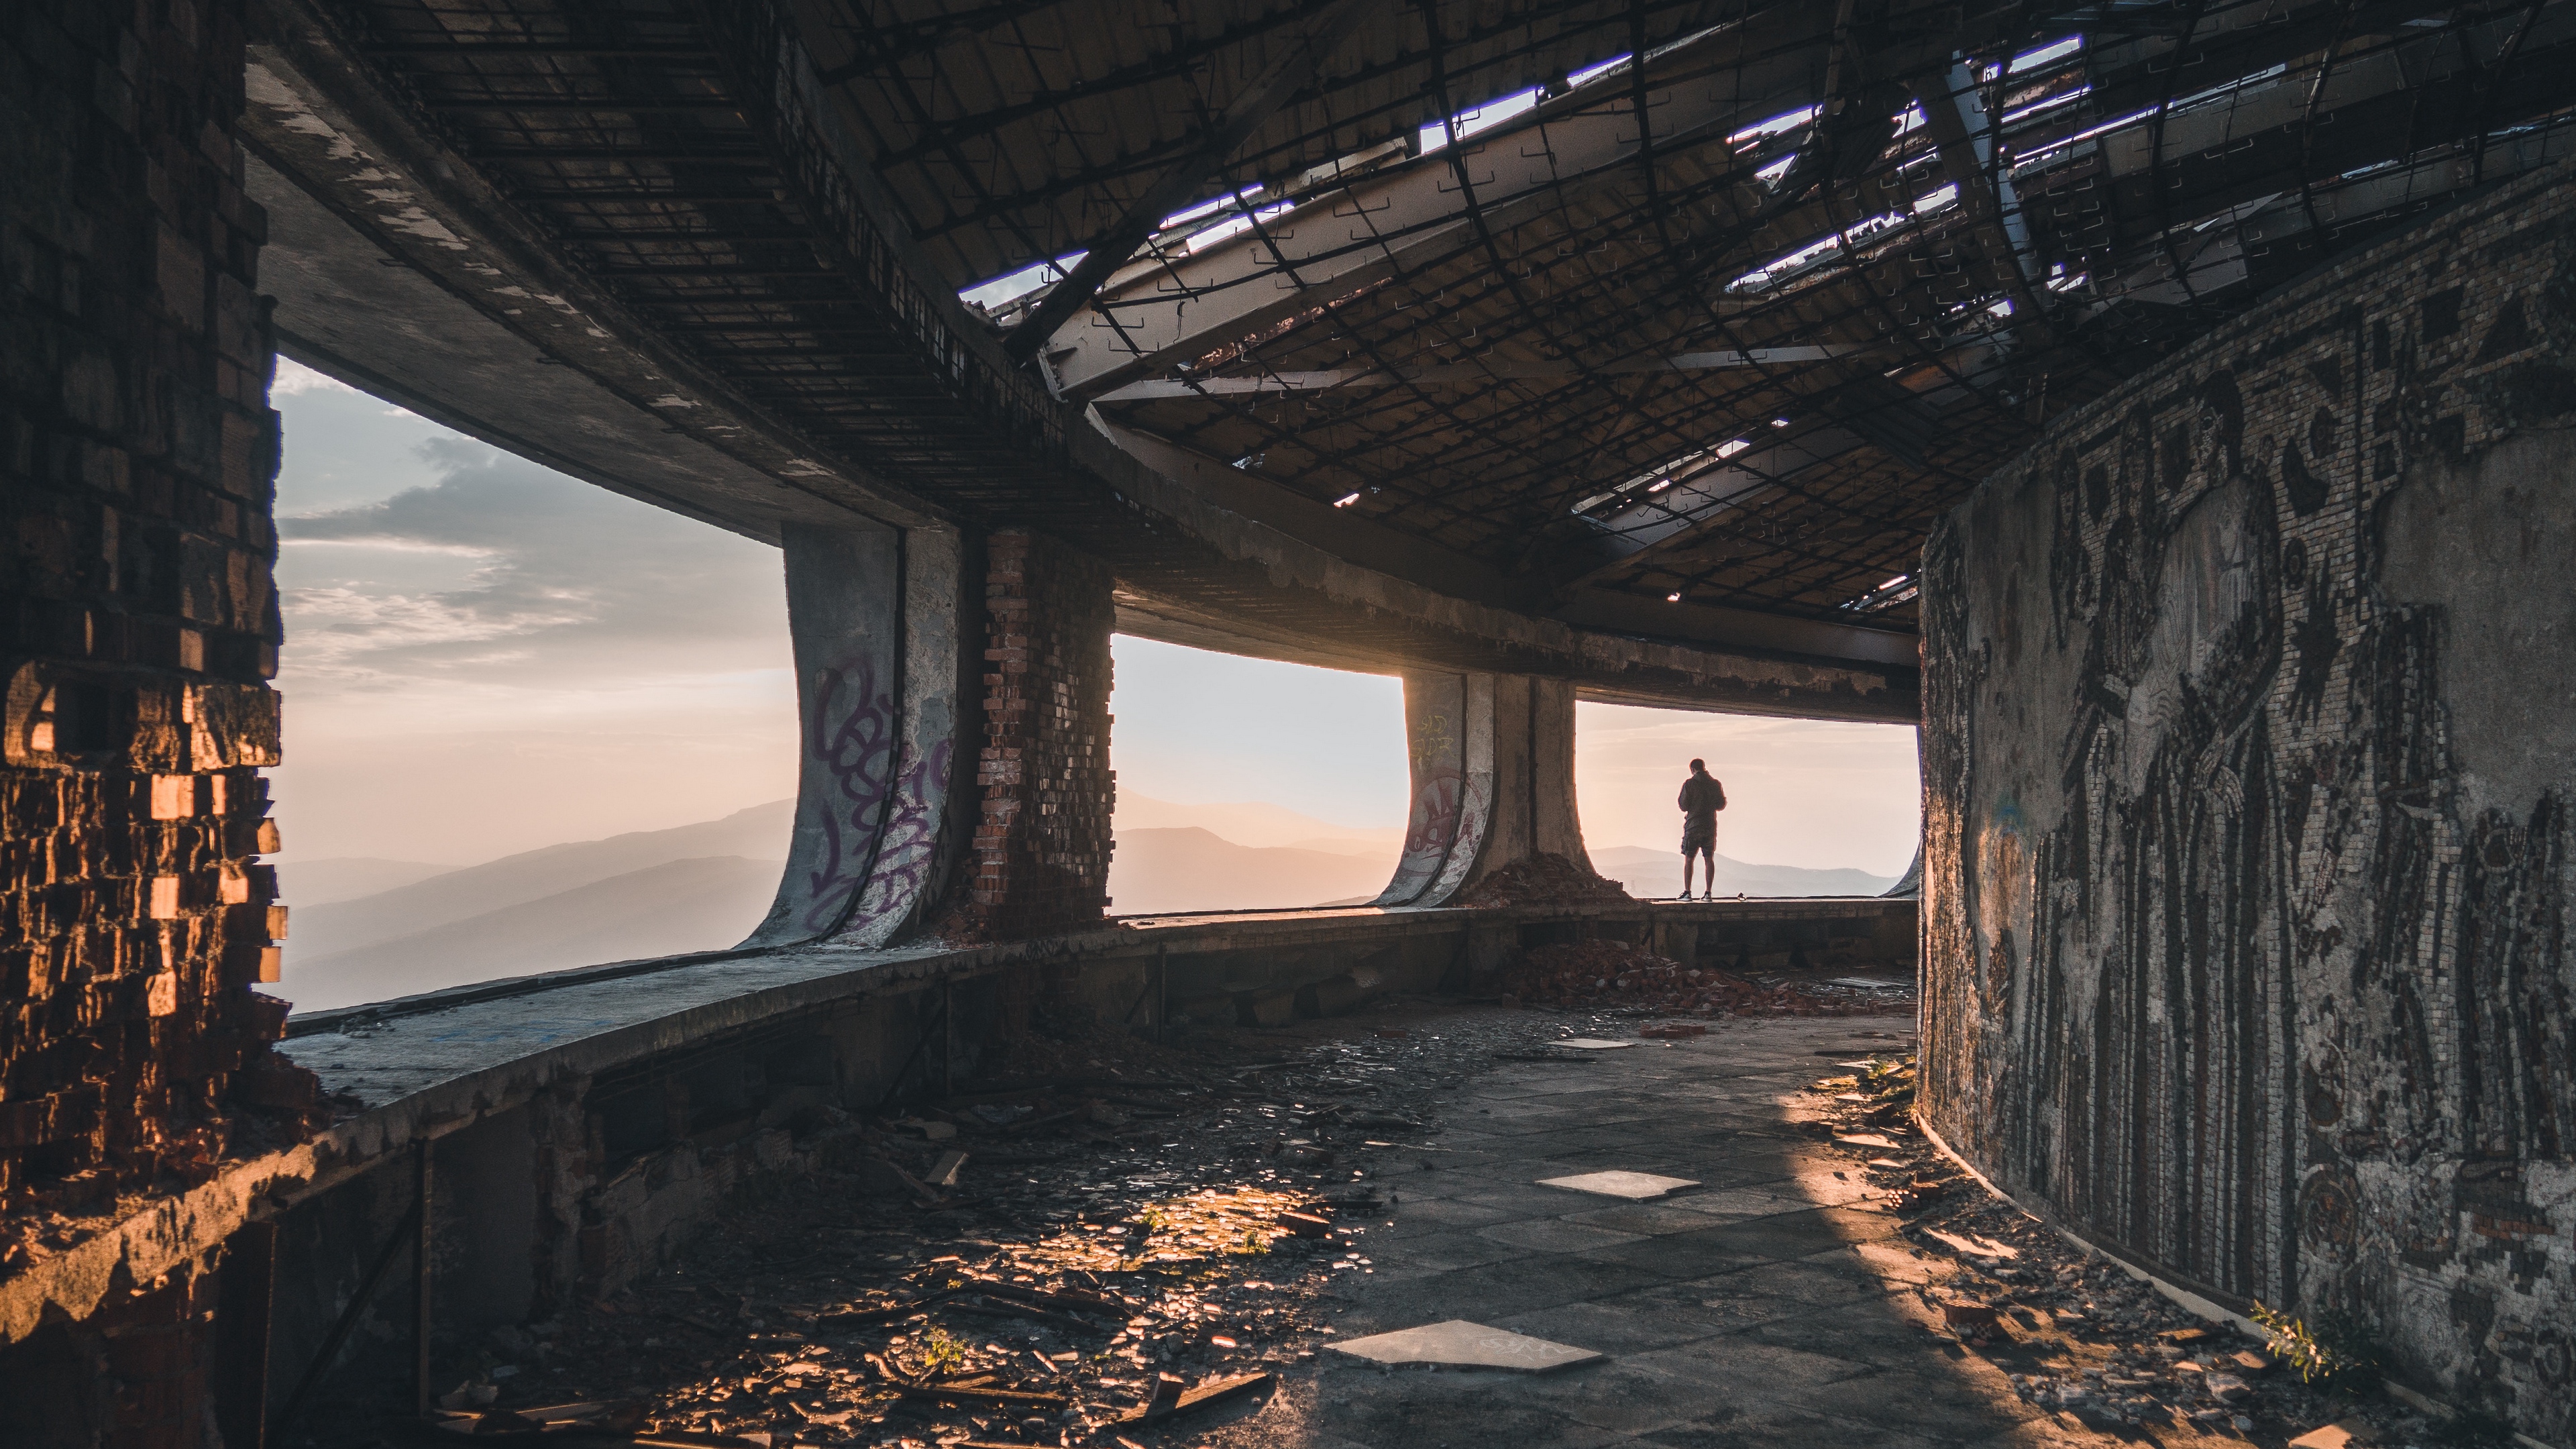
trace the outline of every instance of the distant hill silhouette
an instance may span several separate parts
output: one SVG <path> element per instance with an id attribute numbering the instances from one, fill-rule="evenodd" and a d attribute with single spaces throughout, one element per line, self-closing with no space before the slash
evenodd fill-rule
<path id="1" fill-rule="evenodd" d="M 772 902 L 782 863 L 729 856 L 672 860 L 333 954 L 290 957 L 277 991 L 302 1010 L 351 1005 L 481 981 L 612 961 L 730 947 L 746 934 Z"/>
<path id="2" fill-rule="evenodd" d="M 783 800 L 752 807 L 714 821 L 551 846 L 444 873 L 359 898 L 303 907 L 290 892 L 280 897 L 292 910 L 285 966 L 292 972 L 300 963 L 326 957 L 677 860 L 695 858 L 784 859 L 792 820 L 793 802 Z M 743 934 L 758 922 L 759 911 L 743 922 Z M 288 863 L 285 878 L 292 883 L 294 866 Z"/>
<path id="3" fill-rule="evenodd" d="M 348 1005 L 489 979 L 619 960 L 729 947 L 756 926 L 775 892 L 792 819 L 792 802 L 781 800 L 697 824 L 545 847 L 458 870 L 406 861 L 354 858 L 280 863 L 282 899 L 294 909 L 279 993 L 303 1010 Z M 1110 893 L 1119 915 L 1366 903 L 1387 883 L 1402 845 L 1400 827 L 1348 827 L 1266 803 L 1196 805 L 1125 794 L 1118 804 Z M 1854 869 L 1820 870 L 1742 862 L 1719 856 L 1717 891 L 1753 895 L 1876 895 L 1895 881 Z M 1671 898 L 1679 889 L 1678 853 L 1639 847 L 1592 850 L 1594 867 L 1641 898 Z"/>
<path id="4" fill-rule="evenodd" d="M 392 890 L 457 869 L 455 865 L 366 857 L 329 857 L 312 860 L 285 858 L 276 861 L 281 899 L 302 910 Z"/>
<path id="5" fill-rule="evenodd" d="M 1237 846 L 1262 847 L 1289 846 L 1337 853 L 1382 850 L 1391 871 L 1405 834 L 1404 826 L 1347 827 L 1267 802 L 1197 804 L 1174 802 L 1122 791 L 1116 801 L 1115 827 L 1120 831 L 1177 828 L 1204 828 Z"/>
<path id="6" fill-rule="evenodd" d="M 1776 896 L 1876 896 L 1895 884 L 1898 877 L 1874 875 L 1854 868 L 1819 869 L 1738 861 L 1722 854 L 1714 857 L 1716 890 L 1719 895 Z M 1678 850 L 1657 850 L 1646 847 L 1624 846 L 1590 850 L 1594 868 L 1602 876 L 1617 881 L 1637 899 L 1672 899 L 1681 891 L 1681 860 Z"/>
<path id="7" fill-rule="evenodd" d="M 1396 851 L 1355 854 L 1283 846 L 1253 847 L 1234 843 L 1203 827 L 1119 829 L 1109 884 L 1113 912 L 1121 915 L 1204 910 L 1304 907 L 1355 895 L 1374 896 L 1392 873 Z"/>

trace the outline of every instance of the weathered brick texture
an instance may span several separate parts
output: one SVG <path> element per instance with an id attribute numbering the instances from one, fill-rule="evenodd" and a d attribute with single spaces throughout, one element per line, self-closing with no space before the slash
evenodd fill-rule
<path id="1" fill-rule="evenodd" d="M 985 740 L 978 763 L 981 812 L 960 903 L 944 929 L 951 935 L 1024 936 L 1100 920 L 1106 909 L 1115 774 L 1109 768 L 1112 606 L 1110 577 L 1101 565 L 1038 535 L 1012 529 L 992 536 L 987 549 Z"/>
<path id="2" fill-rule="evenodd" d="M 284 913 L 260 853 L 278 848 L 260 769 L 279 757 L 272 494 L 279 431 L 265 398 L 273 355 L 254 273 L 265 218 L 245 196 L 233 125 L 243 101 L 243 8 L 238 0 L 160 0 L 126 7 L 87 0 L 18 0 L 0 9 L 0 381 L 0 952 L 0 1274 L 53 1246 L 26 1226 L 42 1210 L 81 1214 L 125 1189 L 198 1180 L 241 1142 L 245 1104 L 306 1110 L 312 1079 L 269 1054 L 286 1007 L 250 989 L 273 975 Z"/>

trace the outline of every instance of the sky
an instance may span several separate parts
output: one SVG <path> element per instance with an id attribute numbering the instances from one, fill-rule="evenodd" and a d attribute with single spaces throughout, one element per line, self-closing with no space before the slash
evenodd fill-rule
<path id="1" fill-rule="evenodd" d="M 273 788 L 288 861 L 365 857 L 462 865 L 555 843 L 708 820 L 794 792 L 795 720 L 780 554 L 774 549 L 597 488 L 476 442 L 281 358 L 273 399 L 286 428 L 278 497 L 286 751 Z M 1578 707 L 1578 796 L 1590 845 L 1678 845 L 1673 797 L 1690 756 L 1705 756 L 1731 795 L 1718 848 L 1736 859 L 1900 874 L 1913 854 L 1918 793 L 1911 728 L 1772 720 L 1585 704 Z M 1189 803 L 1267 801 L 1349 827 L 1402 825 L 1407 804 L 1399 681 L 1226 656 L 1120 636 L 1117 640 L 1112 759 L 1124 791 Z"/>

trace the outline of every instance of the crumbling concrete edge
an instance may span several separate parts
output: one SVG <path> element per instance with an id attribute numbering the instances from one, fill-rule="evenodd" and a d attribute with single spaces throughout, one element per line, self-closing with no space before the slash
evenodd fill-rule
<path id="1" fill-rule="evenodd" d="M 1456 931 L 1479 925 L 1628 918 L 1641 921 L 1651 935 L 1659 919 L 1758 920 L 1804 914 L 1873 915 L 1889 904 L 1871 897 L 1772 899 L 1695 905 L 1636 901 L 1497 908 L 1339 908 L 1137 917 L 1077 933 L 996 944 L 863 950 L 828 946 L 696 953 L 513 978 L 290 1019 L 290 1038 L 359 1030 L 391 1019 L 695 966 L 789 957 L 816 964 L 814 974 L 770 982 L 443 1078 L 356 1113 L 302 1142 L 228 1164 L 203 1183 L 176 1193 L 156 1194 L 60 1252 L 0 1279 L 0 1347 L 19 1341 L 49 1322 L 86 1319 L 119 1293 L 142 1288 L 215 1252 L 236 1230 L 393 1161 L 410 1145 L 439 1138 L 524 1104 L 561 1084 L 717 1034 L 760 1025 L 857 997 L 922 990 L 936 983 L 1055 961 L 1151 956 L 1159 949 L 1206 948 L 1220 934 L 1249 945 L 1312 946 L 1341 939 Z"/>
<path id="2" fill-rule="evenodd" d="M 2228 1323 L 2249 1336 L 2266 1337 L 2269 1332 L 2257 1323 L 2200 1294 L 2164 1279 L 2072 1230 L 2052 1214 L 2035 1208 L 1991 1180 L 1975 1165 L 1956 1151 L 1918 1111 L 1914 1124 L 1939 1152 L 1993 1195 L 2011 1204 L 2089 1255 L 2099 1257 L 2146 1284 L 2178 1306 L 2207 1321 Z M 2458 1418 L 2460 1410 L 2446 1401 L 2382 1374 L 2381 1385 L 2391 1396 L 2421 1412 L 2443 1419 Z M 2567 1449 L 2513 1430 L 2512 1439 L 2524 1449 Z"/>

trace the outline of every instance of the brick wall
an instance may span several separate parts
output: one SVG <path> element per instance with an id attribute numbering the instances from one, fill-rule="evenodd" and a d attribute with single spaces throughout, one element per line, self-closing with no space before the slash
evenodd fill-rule
<path id="1" fill-rule="evenodd" d="M 273 975 L 283 913 L 258 853 L 278 848 L 258 768 L 278 760 L 271 500 L 279 428 L 264 400 L 272 355 L 254 271 L 265 219 L 244 196 L 232 126 L 242 103 L 244 40 L 241 0 L 162 0 L 123 7 L 86 0 L 18 0 L 0 12 L 0 356 L 0 1053 L 0 1274 L 55 1245 L 34 1227 L 40 1212 L 89 1212 L 121 1189 L 200 1180 L 225 1153 L 247 1147 L 245 1103 L 307 1108 L 312 1079 L 268 1054 L 286 1009 L 249 988 Z"/>
<path id="2" fill-rule="evenodd" d="M 1026 936 L 1100 920 L 1106 908 L 1115 776 L 1108 765 L 1111 678 L 1110 639 L 1114 624 L 1110 577 L 1101 565 L 1038 535 L 1012 529 L 995 534 L 987 543 L 985 737 L 978 764 L 981 812 L 959 905 L 943 929 L 952 938 Z"/>

